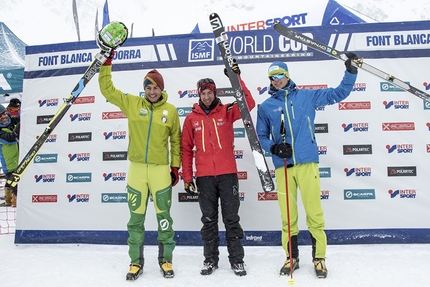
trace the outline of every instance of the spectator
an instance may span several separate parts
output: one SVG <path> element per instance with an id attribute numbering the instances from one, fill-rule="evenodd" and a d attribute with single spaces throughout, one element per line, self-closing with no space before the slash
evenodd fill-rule
<path id="1" fill-rule="evenodd" d="M 218 268 L 219 256 L 219 240 L 218 218 L 219 200 L 221 204 L 221 212 L 226 231 L 227 248 L 229 255 L 229 260 L 232 269 L 236 275 L 241 276 L 246 275 L 244 260 L 244 249 L 240 240 L 244 237 L 238 213 L 240 205 L 237 169 L 234 152 L 234 136 L 233 123 L 241 118 L 240 110 L 236 102 L 228 104 L 222 104 L 220 99 L 216 95 L 216 86 L 213 80 L 209 78 L 198 80 L 197 87 L 199 102 L 194 104 L 191 112 L 187 116 L 183 125 L 181 145 L 182 163 L 182 173 L 185 191 L 190 194 L 198 194 L 199 205 L 202 213 L 201 220 L 203 224 L 201 235 L 204 243 L 203 254 L 205 259 L 200 274 L 209 275 Z M 232 70 L 238 75 L 245 94 L 245 98 L 249 109 L 253 109 L 255 105 L 253 97 L 240 77 L 240 70 L 236 62 Z M 196 179 L 197 191 L 193 179 L 193 159 L 195 155 Z"/>
<path id="2" fill-rule="evenodd" d="M 21 103 L 20 99 L 16 98 L 12 98 L 9 103 L 7 107 L 6 108 L 9 113 L 11 117 L 20 117 Z"/>

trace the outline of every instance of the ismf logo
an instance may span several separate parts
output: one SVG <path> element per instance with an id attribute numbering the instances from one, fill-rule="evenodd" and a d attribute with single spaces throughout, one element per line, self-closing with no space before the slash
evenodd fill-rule
<path id="1" fill-rule="evenodd" d="M 189 45 L 189 54 L 188 61 L 191 62 L 214 61 L 214 39 L 200 39 L 198 40 L 190 40 Z"/>
<path id="2" fill-rule="evenodd" d="M 243 152 L 245 151 L 241 150 L 234 150 L 235 159 L 243 159 Z"/>
<path id="3" fill-rule="evenodd" d="M 344 123 L 343 122 L 342 127 L 345 133 L 346 132 L 350 131 L 357 132 L 367 132 L 369 131 L 369 127 L 368 123 L 354 123 L 346 124 Z"/>
<path id="4" fill-rule="evenodd" d="M 44 106 L 49 107 L 58 106 L 59 103 L 59 99 L 58 98 L 54 98 L 52 99 L 38 100 L 39 107 L 43 107 Z"/>
<path id="5" fill-rule="evenodd" d="M 258 192 L 258 201 L 276 201 L 278 199 L 277 192 Z"/>
<path id="6" fill-rule="evenodd" d="M 78 121 L 76 122 L 86 121 L 90 121 L 91 119 L 91 113 L 79 113 L 77 114 L 70 114 L 70 118 L 72 122 Z"/>
<path id="7" fill-rule="evenodd" d="M 385 106 L 385 109 L 391 109 L 389 108 L 400 109 L 409 109 L 409 101 L 383 101 L 383 105 Z"/>
<path id="8" fill-rule="evenodd" d="M 415 127 L 414 122 L 385 122 L 387 123 L 382 123 L 382 131 L 394 131 L 411 130 L 415 130 Z"/>
<path id="9" fill-rule="evenodd" d="M 366 83 L 355 83 L 353 87 L 352 92 L 365 92 L 367 87 Z"/>
<path id="10" fill-rule="evenodd" d="M 68 194 L 67 197 L 70 203 L 71 202 L 76 201 L 78 203 L 85 203 L 89 202 L 90 196 L 89 194 L 72 194 L 74 195 Z"/>
<path id="11" fill-rule="evenodd" d="M 110 181 L 108 180 L 117 181 L 125 181 L 126 179 L 126 173 L 124 172 L 117 172 L 115 173 L 103 173 L 104 182 L 105 181 Z"/>
<path id="12" fill-rule="evenodd" d="M 390 195 L 390 198 L 394 198 L 398 196 L 400 197 L 398 198 L 416 198 L 416 190 L 414 189 L 402 189 L 398 190 L 388 190 L 388 194 Z"/>
<path id="13" fill-rule="evenodd" d="M 329 199 L 330 191 L 328 190 L 321 190 L 321 200 L 327 200 Z"/>
<path id="14" fill-rule="evenodd" d="M 371 102 L 369 101 L 363 101 L 361 102 L 342 102 L 338 103 L 338 109 L 341 110 L 356 110 L 371 109 Z"/>
<path id="15" fill-rule="evenodd" d="M 192 90 L 179 90 L 178 93 L 179 97 L 182 98 L 186 97 L 189 98 L 197 98 L 199 97 L 198 93 L 196 89 Z M 218 93 L 217 94 L 218 96 Z"/>
<path id="16" fill-rule="evenodd" d="M 413 145 L 411 144 L 396 144 L 392 145 L 386 145 L 386 150 L 387 148 L 388 153 L 393 153 L 397 151 L 397 153 L 412 153 L 413 151 Z"/>
<path id="17" fill-rule="evenodd" d="M 34 176 L 36 183 L 42 182 L 45 183 L 51 183 L 55 182 L 55 174 L 44 174 L 42 175 L 36 175 Z"/>
<path id="18" fill-rule="evenodd" d="M 327 155 L 327 146 L 318 146 L 318 154 L 321 155 Z"/>
<path id="19" fill-rule="evenodd" d="M 69 161 L 71 162 L 75 160 L 78 162 L 83 161 L 89 161 L 90 159 L 90 153 L 77 153 L 73 154 L 68 154 Z"/>
<path id="20" fill-rule="evenodd" d="M 400 167 L 387 167 L 387 176 L 389 177 L 408 176 L 417 176 L 417 171 L 416 166 L 404 166 Z"/>
<path id="21" fill-rule="evenodd" d="M 358 168 L 353 168 L 347 169 L 349 168 L 344 168 L 344 171 L 347 177 L 353 175 L 354 173 L 356 177 L 367 177 L 371 176 L 372 169 L 370 168 L 372 167 L 356 167 Z"/>
<path id="22" fill-rule="evenodd" d="M 247 180 L 247 172 L 245 171 L 238 171 L 237 173 L 239 181 L 240 180 Z"/>
<path id="23" fill-rule="evenodd" d="M 50 134 L 46 140 L 45 143 L 55 143 L 57 140 L 57 134 Z M 40 138 L 39 134 L 37 137 L 36 135 L 36 140 Z"/>
<path id="24" fill-rule="evenodd" d="M 103 135 L 105 140 L 110 140 L 108 139 L 117 140 L 122 140 L 126 139 L 126 131 L 114 131 L 110 132 L 104 132 Z"/>

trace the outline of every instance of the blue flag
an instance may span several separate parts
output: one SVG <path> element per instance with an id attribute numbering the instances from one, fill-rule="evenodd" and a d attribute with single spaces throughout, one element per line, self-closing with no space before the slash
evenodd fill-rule
<path id="1" fill-rule="evenodd" d="M 104 27 L 110 22 L 109 15 L 108 3 L 107 0 L 106 1 L 104 5 L 103 12 L 103 20 L 102 27 Z"/>

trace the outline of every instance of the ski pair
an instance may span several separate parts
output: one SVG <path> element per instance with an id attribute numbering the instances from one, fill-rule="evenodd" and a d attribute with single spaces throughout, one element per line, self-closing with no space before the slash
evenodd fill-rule
<path id="1" fill-rule="evenodd" d="M 339 60 L 345 61 L 349 58 L 344 53 L 326 45 L 302 34 L 294 30 L 283 25 L 279 21 L 274 24 L 274 29 L 280 34 L 290 39 L 308 46 L 316 50 Z M 355 66 L 389 82 L 395 85 L 405 91 L 409 92 L 425 101 L 430 102 L 430 95 L 416 88 L 388 73 L 380 70 L 364 62 L 363 59 L 357 59 L 352 62 Z"/>
<path id="2" fill-rule="evenodd" d="M 254 126 L 247 104 L 245 100 L 245 96 L 243 91 L 237 74 L 233 72 L 232 67 L 234 63 L 234 59 L 229 45 L 228 38 L 223 25 L 221 19 L 217 13 L 211 13 L 209 19 L 216 42 L 220 51 L 234 94 L 237 103 L 242 117 L 242 119 L 250 145 L 254 158 L 260 180 L 264 191 L 267 192 L 275 190 L 274 183 L 265 159 L 264 152 L 262 149 L 257 135 Z"/>
<path id="3" fill-rule="evenodd" d="M 99 38 L 97 42 L 102 50 L 96 54 L 93 61 L 84 73 L 70 94 L 64 99 L 64 102 L 32 146 L 19 164 L 15 171 L 6 179 L 6 185 L 8 186 L 15 187 L 49 136 L 70 108 L 73 103 L 81 93 L 106 60 L 111 56 L 112 50 L 114 50 L 123 44 L 126 40 L 128 36 L 128 29 L 122 22 L 113 21 L 108 24 L 99 32 L 98 36 Z"/>

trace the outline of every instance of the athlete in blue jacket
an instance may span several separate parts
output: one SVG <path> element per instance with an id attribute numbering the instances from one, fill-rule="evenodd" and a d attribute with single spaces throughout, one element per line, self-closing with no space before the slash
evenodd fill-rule
<path id="1" fill-rule="evenodd" d="M 268 72 L 270 83 L 269 93 L 271 97 L 265 100 L 258 108 L 256 126 L 258 135 L 263 149 L 272 153 L 272 159 L 274 164 L 278 195 L 278 202 L 280 207 L 282 223 L 282 245 L 287 255 L 287 259 L 280 271 L 280 275 L 290 275 L 290 267 L 288 221 L 286 205 L 286 186 L 285 181 L 284 158 L 288 167 L 288 187 L 292 252 L 292 270 L 299 268 L 299 256 L 297 238 L 299 232 L 298 225 L 297 190 L 299 188 L 306 215 L 306 222 L 312 238 L 312 249 L 313 261 L 317 277 L 324 278 L 328 275 L 325 263 L 327 241 L 324 229 L 324 219 L 320 196 L 319 160 L 314 123 L 316 113 L 315 109 L 321 106 L 334 104 L 343 100 L 350 94 L 357 77 L 357 68 L 350 63 L 352 59 L 358 59 L 354 53 L 347 53 L 348 59 L 345 63 L 347 69 L 339 86 L 335 88 L 317 89 L 318 90 L 297 89 L 296 85 L 290 78 L 287 65 L 282 62 L 275 62 L 270 65 Z"/>

